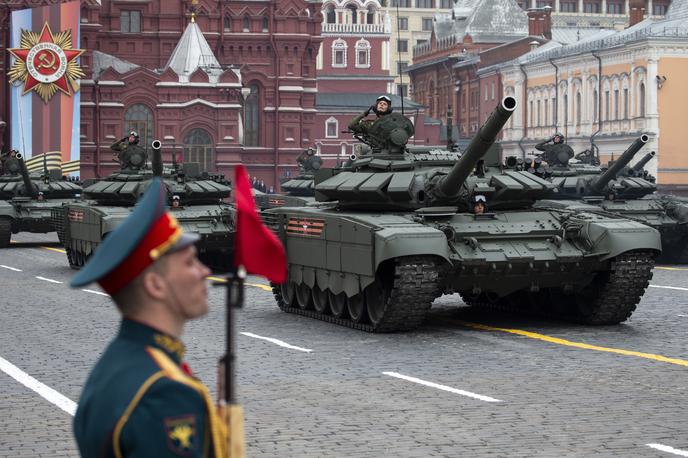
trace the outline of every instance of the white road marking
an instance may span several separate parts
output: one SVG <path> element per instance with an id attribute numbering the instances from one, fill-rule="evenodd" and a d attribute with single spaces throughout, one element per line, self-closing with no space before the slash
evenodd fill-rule
<path id="1" fill-rule="evenodd" d="M 679 317 L 688 317 L 688 315 L 680 314 L 676 315 Z"/>
<path id="2" fill-rule="evenodd" d="M 312 350 L 292 345 L 277 339 L 273 338 L 260 336 L 249 332 L 240 332 L 240 334 L 250 337 L 267 341 L 275 344 L 282 347 L 286 348 L 300 351 L 305 352 L 312 352 Z"/>
<path id="3" fill-rule="evenodd" d="M 502 402 L 501 400 L 478 394 L 442 385 L 412 377 L 403 375 L 395 372 L 382 372 L 386 375 L 404 380 L 430 387 L 457 394 L 488 402 Z"/>
<path id="4" fill-rule="evenodd" d="M 23 270 L 12 267 L 4 265 L 0 265 L 0 267 L 10 270 L 18 272 L 23 272 L 21 271 Z"/>
<path id="5" fill-rule="evenodd" d="M 670 289 L 675 290 L 688 291 L 688 288 L 682 287 L 665 286 L 657 285 L 649 285 L 650 287 L 655 288 Z"/>
<path id="6" fill-rule="evenodd" d="M 32 377 L 21 370 L 0 356 L 0 370 L 28 388 L 34 391 L 47 400 L 69 414 L 73 416 L 76 410 L 77 404 L 68 398 Z"/>
<path id="7" fill-rule="evenodd" d="M 37 279 L 49 282 L 58 284 L 62 284 L 63 282 L 39 276 L 36 276 Z"/>
<path id="8" fill-rule="evenodd" d="M 672 447 L 660 444 L 654 443 L 649 443 L 651 444 L 646 444 L 647 446 L 657 450 L 673 454 L 678 456 L 687 457 L 688 457 L 688 451 L 687 451 L 676 449 Z"/>
<path id="9" fill-rule="evenodd" d="M 109 298 L 109 294 L 98 291 L 87 289 L 82 289 L 82 291 L 86 292 L 103 296 L 108 296 Z"/>

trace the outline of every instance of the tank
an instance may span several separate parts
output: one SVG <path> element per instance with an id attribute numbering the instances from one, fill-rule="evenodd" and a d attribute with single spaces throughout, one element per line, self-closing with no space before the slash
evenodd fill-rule
<path id="1" fill-rule="evenodd" d="M 594 156 L 586 152 L 577 155 L 578 161 L 555 161 L 547 167 L 531 167 L 530 172 L 546 179 L 555 185 L 553 192 L 544 200 L 537 203 L 539 208 L 577 208 L 600 214 L 613 214 L 646 224 L 658 230 L 662 238 L 662 253 L 658 258 L 659 262 L 688 263 L 688 202 L 678 197 L 658 194 L 655 179 L 643 168 L 655 155 L 654 151 L 645 154 L 631 167 L 631 163 L 650 138 L 642 133 L 616 160 L 603 167 L 595 164 Z M 519 171 L 519 166 L 514 164 L 514 158 L 507 158 L 505 167 Z"/>
<path id="2" fill-rule="evenodd" d="M 44 163 L 43 174 L 29 173 L 20 153 L 10 152 L 2 157 L 0 163 L 0 248 L 6 247 L 10 244 L 11 234 L 21 232 L 46 233 L 54 231 L 51 221 L 51 215 L 52 209 L 61 207 L 63 203 L 79 196 L 81 192 L 81 186 L 75 182 L 63 179 L 61 172 L 57 170 L 48 170 Z"/>
<path id="3" fill-rule="evenodd" d="M 197 163 L 172 164 L 172 168 L 165 168 L 162 163 L 161 144 L 157 140 L 152 143 L 152 160 L 149 168 L 144 158 L 132 155 L 125 157 L 120 170 L 84 188 L 82 200 L 75 200 L 54 211 L 53 216 L 58 232 L 63 239 L 69 263 L 72 268 L 80 269 L 105 237 L 130 214 L 139 197 L 146 189 L 154 176 L 161 176 L 168 190 L 170 211 L 177 219 L 185 231 L 200 234 L 200 239 L 196 244 L 200 259 L 215 271 L 225 271 L 231 267 L 235 228 L 233 207 L 223 201 L 230 196 L 231 189 L 222 176 L 202 174 Z"/>
<path id="4" fill-rule="evenodd" d="M 299 167 L 299 174 L 294 177 L 284 177 L 280 180 L 282 193 L 269 193 L 255 192 L 254 195 L 257 206 L 262 209 L 285 206 L 290 207 L 307 205 L 315 201 L 314 178 L 315 173 L 321 168 L 323 162 L 320 156 L 315 155 L 314 150 L 310 148 L 300 155 L 297 159 L 297 163 Z M 313 154 L 309 154 L 308 151 L 313 151 Z"/>
<path id="5" fill-rule="evenodd" d="M 413 133 L 413 124 L 400 114 L 392 113 L 381 117 L 361 139 L 369 145 L 371 152 L 338 169 L 320 169 L 315 177 L 316 199 L 321 206 L 273 208 L 262 212 L 264 221 L 279 235 L 287 251 L 288 281 L 272 287 L 277 304 L 282 310 L 370 332 L 407 331 L 420 326 L 435 299 L 444 294 L 459 292 L 466 303 L 546 314 L 586 324 L 614 324 L 626 320 L 635 309 L 652 276 L 653 260 L 661 249 L 657 231 L 645 225 L 613 215 L 603 215 L 565 208 L 548 210 L 532 208 L 535 201 L 550 193 L 555 185 L 528 172 L 485 168 L 483 162 L 500 130 L 517 106 L 514 97 L 504 98 L 462 153 L 451 151 L 409 151 L 405 144 Z M 486 198 L 489 212 L 473 214 L 470 203 L 478 194 Z"/>

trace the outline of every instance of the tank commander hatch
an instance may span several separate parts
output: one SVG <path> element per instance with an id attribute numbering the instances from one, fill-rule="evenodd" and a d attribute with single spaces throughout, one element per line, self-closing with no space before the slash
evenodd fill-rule
<path id="1" fill-rule="evenodd" d="M 572 148 L 565 143 L 565 138 L 561 133 L 557 132 L 550 138 L 535 145 L 536 150 L 543 151 L 542 157 L 550 166 L 554 167 L 559 166 L 567 166 L 570 159 L 574 157 L 574 152 Z"/>
<path id="2" fill-rule="evenodd" d="M 139 134 L 135 131 L 131 131 L 128 136 L 114 142 L 110 147 L 114 151 L 117 153 L 117 160 L 120 162 L 121 170 L 130 169 L 138 170 L 144 167 L 147 161 L 146 150 L 139 145 Z"/>
<path id="3" fill-rule="evenodd" d="M 367 134 L 373 124 L 378 119 L 392 112 L 392 103 L 391 98 L 385 95 L 381 95 L 376 99 L 376 103 L 367 109 L 360 115 L 352 119 L 348 126 L 349 130 L 355 134 L 363 135 Z M 371 111 L 375 113 L 377 117 L 375 120 L 369 119 L 367 118 Z"/>

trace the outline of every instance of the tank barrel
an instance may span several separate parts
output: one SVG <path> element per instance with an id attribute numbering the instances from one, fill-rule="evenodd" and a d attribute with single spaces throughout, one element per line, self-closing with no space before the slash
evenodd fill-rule
<path id="1" fill-rule="evenodd" d="M 28 170 L 21 154 L 17 153 L 15 158 L 18 160 L 20 171 L 24 184 L 24 186 L 28 196 L 32 197 L 36 197 L 37 193 L 32 183 Z"/>
<path id="2" fill-rule="evenodd" d="M 151 145 L 153 154 L 152 161 L 151 160 L 153 175 L 156 176 L 162 176 L 163 168 L 162 156 L 161 149 L 161 142 L 158 140 L 154 140 Z"/>
<path id="3" fill-rule="evenodd" d="M 515 97 L 505 97 L 501 102 L 493 111 L 490 116 L 471 141 L 461 157 L 447 176 L 445 176 L 439 186 L 440 191 L 445 195 L 450 196 L 456 195 L 461 185 L 475 168 L 478 162 L 486 153 L 495 140 L 504 125 L 515 110 L 517 105 Z"/>
<path id="4" fill-rule="evenodd" d="M 636 153 L 648 142 L 649 138 L 647 134 L 643 134 L 633 142 L 619 158 L 619 159 L 612 164 L 602 175 L 593 182 L 591 188 L 594 192 L 601 193 L 610 181 L 615 178 L 622 169 L 629 164 Z"/>
<path id="5" fill-rule="evenodd" d="M 652 152 L 646 154 L 640 161 L 633 166 L 633 171 L 637 173 L 641 171 L 648 162 L 656 155 L 656 151 L 650 151 Z"/>

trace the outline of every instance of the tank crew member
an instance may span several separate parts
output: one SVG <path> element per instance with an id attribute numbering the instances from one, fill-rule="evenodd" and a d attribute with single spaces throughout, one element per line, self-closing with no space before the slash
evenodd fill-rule
<path id="1" fill-rule="evenodd" d="M 313 147 L 309 147 L 300 154 L 297 158 L 297 163 L 301 174 L 313 173 L 321 167 L 323 161 L 320 157 L 316 155 L 316 151 Z"/>
<path id="2" fill-rule="evenodd" d="M 573 149 L 565 143 L 565 138 L 561 133 L 557 132 L 555 135 L 548 139 L 535 145 L 536 150 L 543 151 L 543 159 L 551 166 L 567 166 L 570 159 L 574 157 Z"/>
<path id="3" fill-rule="evenodd" d="M 140 169 L 144 167 L 147 160 L 146 150 L 139 145 L 139 134 L 135 131 L 131 131 L 129 135 L 113 143 L 110 148 L 117 153 L 117 158 L 120 163 L 122 170 L 127 169 Z"/>
<path id="4" fill-rule="evenodd" d="M 377 119 L 373 120 L 367 118 L 371 111 L 375 113 L 378 119 L 379 118 L 392 112 L 392 103 L 391 98 L 385 95 L 381 95 L 376 99 L 376 103 L 367 109 L 360 115 L 351 120 L 348 126 L 349 130 L 356 134 L 367 134 L 367 133 L 372 125 Z"/>
<path id="5" fill-rule="evenodd" d="M 96 281 L 111 296 L 122 316 L 119 331 L 92 370 L 84 386 L 73 423 L 75 438 L 82 456 L 149 457 L 186 456 L 191 457 L 226 456 L 226 429 L 219 419 L 207 388 L 193 376 L 183 360 L 185 348 L 180 339 L 186 322 L 205 315 L 208 310 L 206 278 L 210 272 L 197 258 L 194 243 L 198 238 L 195 234 L 185 234 L 174 217 L 166 209 L 167 191 L 160 179 L 155 178 L 130 216 L 111 233 L 80 272 L 71 279 L 71 287 L 81 287 Z"/>
<path id="6" fill-rule="evenodd" d="M 487 209 L 486 198 L 483 194 L 477 194 L 472 197 L 471 201 L 472 207 L 472 212 L 477 215 L 485 213 Z"/>

